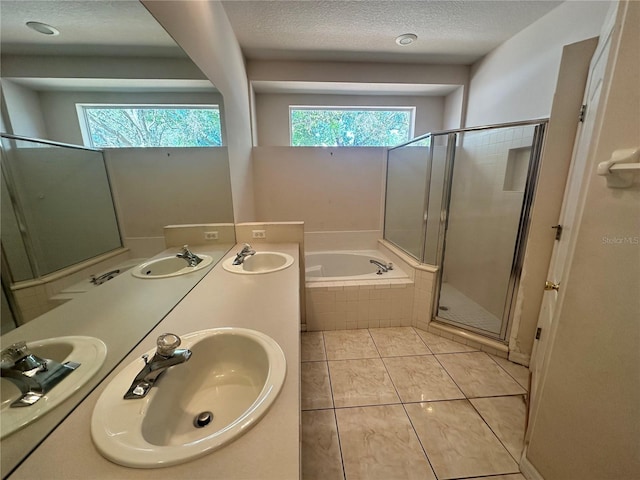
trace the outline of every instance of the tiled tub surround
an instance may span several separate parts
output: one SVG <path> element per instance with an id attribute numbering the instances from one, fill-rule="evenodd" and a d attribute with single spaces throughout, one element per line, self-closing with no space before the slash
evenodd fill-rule
<path id="1" fill-rule="evenodd" d="M 308 277 L 306 283 L 306 313 L 307 331 L 386 327 L 393 326 L 412 326 L 414 287 L 413 280 L 400 268 L 396 267 L 392 271 L 379 275 L 373 274 L 346 277 L 331 277 L 329 281 L 316 277 Z M 344 255 L 365 256 L 389 263 L 388 259 L 378 251 L 342 251 L 338 252 L 307 252 L 307 255 Z"/>
<path id="2" fill-rule="evenodd" d="M 91 274 L 96 274 L 116 266 L 130 258 L 131 254 L 126 248 L 121 248 L 108 253 L 34 280 L 19 282 L 11 286 L 11 290 L 22 314 L 23 323 L 29 321 L 65 303 L 68 299 L 55 298 L 64 289 L 82 280 L 89 278 Z"/>
<path id="3" fill-rule="evenodd" d="M 306 312 L 307 330 L 311 331 L 385 327 L 394 326 L 411 326 L 414 289 L 411 279 L 391 279 L 386 280 L 351 281 L 329 282 L 307 282 L 306 289 Z"/>
<path id="4" fill-rule="evenodd" d="M 528 369 L 463 344 L 411 327 L 316 332 L 302 333 L 302 479 L 391 480 L 481 478 L 495 480 L 524 480 L 518 466 L 524 434 Z"/>

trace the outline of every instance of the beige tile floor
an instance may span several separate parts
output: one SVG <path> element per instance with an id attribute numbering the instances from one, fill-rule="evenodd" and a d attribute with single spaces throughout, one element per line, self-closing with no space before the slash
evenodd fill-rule
<path id="1" fill-rule="evenodd" d="M 410 327 L 383 328 L 302 333 L 302 479 L 382 480 L 442 479 L 524 480 L 518 468 L 524 433 L 526 388 L 528 384 L 528 369 L 447 339 Z"/>

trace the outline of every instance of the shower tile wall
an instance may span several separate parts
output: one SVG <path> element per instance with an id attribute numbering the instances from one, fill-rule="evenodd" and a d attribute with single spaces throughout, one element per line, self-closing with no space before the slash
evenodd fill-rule
<path id="1" fill-rule="evenodd" d="M 455 167 L 451 198 L 449 227 L 447 232 L 446 255 L 443 281 L 448 283 L 501 320 L 503 311 L 522 203 L 524 187 L 523 177 L 528 163 L 528 149 L 532 142 L 534 128 L 530 126 L 466 133 L 456 149 Z"/>

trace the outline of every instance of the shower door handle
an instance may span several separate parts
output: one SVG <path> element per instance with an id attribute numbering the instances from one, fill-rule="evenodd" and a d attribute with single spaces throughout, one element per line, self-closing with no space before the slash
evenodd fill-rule
<path id="1" fill-rule="evenodd" d="M 544 289 L 545 291 L 552 290 L 558 291 L 560 286 L 559 284 L 554 283 L 550 281 L 547 281 L 546 280 Z"/>

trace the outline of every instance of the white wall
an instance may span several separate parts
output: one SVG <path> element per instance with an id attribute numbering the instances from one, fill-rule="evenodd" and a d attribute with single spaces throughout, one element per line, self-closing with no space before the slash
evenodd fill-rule
<path id="1" fill-rule="evenodd" d="M 84 144 L 77 114 L 76 103 L 86 103 L 163 104 L 215 104 L 220 105 L 222 111 L 222 96 L 218 93 L 146 92 L 125 93 L 121 92 L 79 92 L 57 91 L 44 91 L 39 94 L 45 124 L 49 139 L 65 143 L 80 145 Z"/>
<path id="2" fill-rule="evenodd" d="M 235 222 L 253 221 L 254 217 L 253 176 L 251 161 L 252 140 L 248 82 L 242 52 L 221 2 L 215 1 L 161 1 L 142 0 L 143 4 L 223 95 L 225 103 L 224 121 L 226 126 Z"/>
<path id="3" fill-rule="evenodd" d="M 343 95 L 307 94 L 256 94 L 256 110 L 258 141 L 260 146 L 290 146 L 289 105 L 318 106 L 405 106 L 416 107 L 415 126 L 414 132 L 416 136 L 443 128 L 442 127 L 444 97 L 414 96 Z"/>
<path id="4" fill-rule="evenodd" d="M 529 229 L 509 342 L 509 358 L 514 361 L 528 365 L 533 346 L 541 305 L 545 292 L 540 287 L 547 279 L 549 264 L 555 243 L 555 231 L 548 227 L 558 223 L 577 131 L 581 124 L 577 121 L 575 112 L 579 110 L 582 103 L 591 60 L 593 53 L 598 42 L 597 37 L 566 46 L 564 48 L 550 119 L 545 132 L 545 146 L 542 154 L 537 183 L 540 187 L 532 205 Z"/>
<path id="5" fill-rule="evenodd" d="M 163 57 L 98 56 L 30 55 L 1 55 L 2 73 L 3 78 L 19 77 L 33 78 L 80 79 L 90 78 L 112 79 L 207 79 L 204 75 L 189 58 Z"/>
<path id="6" fill-rule="evenodd" d="M 229 177 L 229 164 L 225 147 L 205 147 L 201 148 L 136 148 L 108 149 L 105 154 L 124 245 L 134 249 L 134 256 L 151 256 L 164 248 L 163 227 L 167 225 L 234 222 Z"/>
<path id="7" fill-rule="evenodd" d="M 253 82 L 259 81 L 270 82 L 311 82 L 368 83 L 397 85 L 410 84 L 466 85 L 469 77 L 469 67 L 464 65 L 430 65 L 390 63 L 344 62 L 273 61 L 255 60 L 249 60 L 247 66 L 248 78 Z"/>
<path id="8" fill-rule="evenodd" d="M 39 97 L 37 93 L 16 83 L 3 78 L 1 81 L 2 91 L 2 100 L 4 104 L 4 111 L 8 117 L 5 122 L 5 128 L 10 129 L 7 133 L 34 138 L 47 138 L 47 133 L 43 118 Z"/>
<path id="9" fill-rule="evenodd" d="M 465 100 L 464 96 L 465 90 L 465 86 L 460 86 L 445 97 L 443 120 L 443 130 L 457 129 L 463 127 Z"/>
<path id="10" fill-rule="evenodd" d="M 608 158 L 615 149 L 639 147 L 640 135 L 640 29 L 640 3 L 632 1 L 620 3 L 620 15 L 626 13 L 626 18 L 618 18 L 614 38 L 622 31 L 620 47 L 613 40 L 608 69 L 616 62 L 614 72 L 605 76 L 601 96 L 604 106 L 597 114 L 593 139 L 588 153 L 585 200 L 576 222 L 577 240 L 559 291 L 559 309 L 549 342 L 551 347 L 538 401 L 538 412 L 532 420 L 530 441 L 526 458 L 545 480 L 576 478 L 587 480 L 640 478 L 640 457 L 637 452 L 640 433 L 640 339 L 639 331 L 640 305 L 638 294 L 640 290 L 640 236 L 637 228 L 640 215 L 640 178 L 636 174 L 634 186 L 626 189 L 608 189 L 604 178 L 595 174 L 597 164 Z"/>
<path id="11" fill-rule="evenodd" d="M 472 67 L 469 88 L 469 93 L 466 117 L 466 126 L 476 126 L 549 117 L 563 46 L 572 43 L 599 35 L 602 24 L 611 2 L 591 1 L 567 1 L 495 49 Z"/>
<path id="12" fill-rule="evenodd" d="M 381 147 L 322 148 L 318 147 L 255 147 L 253 155 L 255 178 L 256 213 L 259 221 L 305 221 L 305 232 L 322 231 L 343 231 L 380 230 L 383 199 L 383 183 L 385 172 L 385 149 Z"/>

